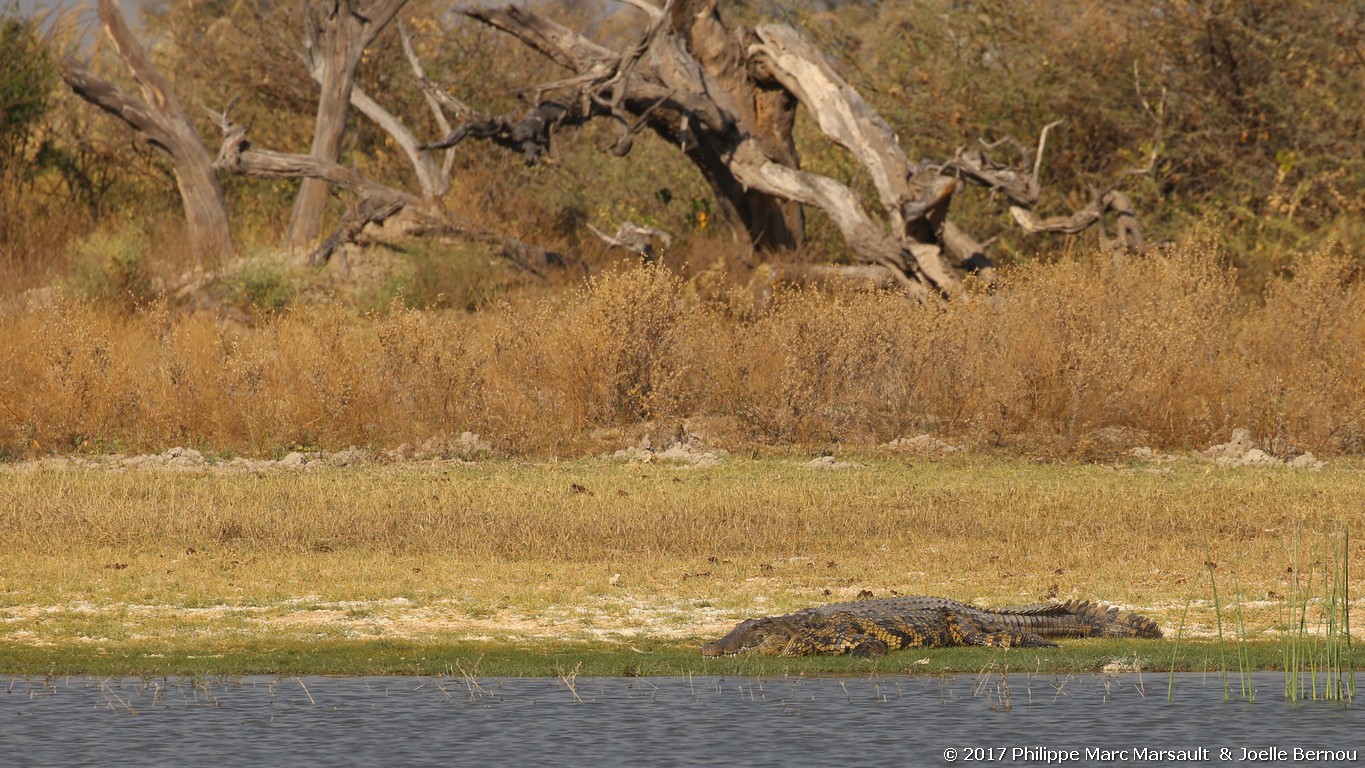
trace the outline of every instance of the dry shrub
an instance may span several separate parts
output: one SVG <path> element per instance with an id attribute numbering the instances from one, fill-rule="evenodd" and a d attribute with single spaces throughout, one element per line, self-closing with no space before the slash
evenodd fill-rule
<path id="1" fill-rule="evenodd" d="M 1212 253 L 1188 251 L 1147 258 L 1074 260 L 1019 269 L 994 296 L 975 295 L 943 307 L 913 305 L 892 294 L 829 295 L 813 291 L 788 291 L 756 322 L 738 332 L 736 361 L 743 383 L 734 394 L 735 412 L 762 439 L 779 441 L 880 440 L 925 430 L 999 442 L 1028 434 L 1067 450 L 1081 449 L 1094 431 L 1117 426 L 1170 444 L 1203 441 L 1229 427 L 1228 398 L 1241 389 L 1230 358 L 1237 287 Z"/>
<path id="2" fill-rule="evenodd" d="M 623 431 L 651 424 L 661 438 L 687 416 L 722 417 L 742 436 L 765 443 L 868 443 L 926 431 L 970 442 L 1023 446 L 1066 455 L 1093 456 L 1139 444 L 1172 447 L 1206 446 L 1244 425 L 1276 451 L 1357 452 L 1365 442 L 1365 292 L 1350 261 L 1323 255 L 1300 260 L 1294 274 L 1273 280 L 1263 304 L 1241 301 L 1235 278 L 1212 249 L 1191 247 L 1140 258 L 1081 258 L 1016 270 L 990 295 L 978 293 L 942 306 L 919 306 L 895 295 L 787 290 L 762 312 L 734 313 L 734 301 L 706 300 L 669 270 L 650 265 L 621 269 L 557 298 L 467 312 L 410 308 L 396 299 L 387 312 L 360 315 L 339 306 L 302 306 L 264 318 L 256 328 L 225 327 L 210 314 L 179 314 L 158 302 L 129 313 L 110 305 L 63 298 L 43 310 L 0 312 L 0 449 L 12 455 L 69 450 L 158 450 L 177 444 L 260 454 L 305 447 L 390 446 L 473 431 L 512 454 L 576 453 L 604 448 Z"/>
<path id="3" fill-rule="evenodd" d="M 680 386 L 694 363 L 685 350 L 693 327 L 705 320 L 684 307 L 682 283 L 675 275 L 660 267 L 641 266 L 595 278 L 590 285 L 558 301 L 506 311 L 494 330 L 479 397 L 490 430 L 510 440 L 516 449 L 559 449 L 578 441 L 581 433 L 594 427 L 640 421 L 675 414 L 686 405 L 687 396 Z"/>
<path id="4" fill-rule="evenodd" d="M 971 328 L 983 338 L 974 346 L 980 365 L 973 378 L 983 383 L 982 400 L 973 407 L 981 426 L 1001 435 L 1034 434 L 1052 436 L 1074 446 L 1097 429 L 1121 427 L 1146 433 L 1162 443 L 1189 444 L 1205 440 L 1228 426 L 1227 399 L 1237 391 L 1237 373 L 1228 367 L 1237 291 L 1230 273 L 1218 267 L 1214 253 L 1193 249 L 1141 258 L 1074 260 L 1020 269 L 999 293 L 996 303 L 971 322 Z"/>
<path id="5" fill-rule="evenodd" d="M 449 374 L 459 365 L 461 331 L 433 316 L 399 308 L 379 322 L 357 321 L 354 315 L 338 307 L 311 307 L 289 312 L 255 330 L 227 330 L 207 314 L 173 315 L 162 302 L 126 316 L 97 305 L 65 300 L 47 309 L 6 317 L 6 345 L 0 356 L 7 372 L 0 382 L 6 425 L 1 444 L 10 450 L 154 450 L 179 444 L 261 453 L 315 445 L 382 444 L 426 437 L 455 429 L 450 392 L 459 381 Z"/>
<path id="6" fill-rule="evenodd" d="M 103 413 L 96 412 L 109 400 L 104 388 L 115 360 L 109 329 L 85 306 L 65 305 L 58 309 L 48 310 L 28 316 L 12 313 L 5 315 L 2 338 L 7 342 L 0 356 L 0 384 L 4 415 L 8 423 L 7 448 L 13 450 L 21 444 L 34 450 L 45 450 L 54 441 L 69 445 L 80 441 L 82 435 L 97 431 Z"/>
<path id="7" fill-rule="evenodd" d="M 1360 282 L 1359 263 L 1325 252 L 1298 259 L 1291 276 L 1274 280 L 1268 287 L 1265 305 L 1249 315 L 1239 347 L 1255 377 L 1239 418 L 1281 450 L 1305 449 L 1356 452 L 1365 447 L 1365 289 Z"/>
<path id="8" fill-rule="evenodd" d="M 432 434 L 452 432 L 458 425 L 465 410 L 463 403 L 478 381 L 476 369 L 471 365 L 467 347 L 472 325 L 449 313 L 429 313 L 405 307 L 396 299 L 388 314 L 379 319 L 375 329 L 382 361 L 376 378 L 389 389 L 389 402 L 420 423 L 427 423 Z"/>
<path id="9" fill-rule="evenodd" d="M 733 411 L 763 439 L 778 442 L 800 441 L 863 440 L 891 435 L 905 425 L 907 409 L 914 407 L 915 380 L 904 375 L 916 366 L 917 341 L 932 310 L 910 304 L 901 297 L 888 294 L 826 294 L 812 289 L 779 292 L 771 308 L 737 334 L 737 353 L 732 362 L 738 371 Z"/>

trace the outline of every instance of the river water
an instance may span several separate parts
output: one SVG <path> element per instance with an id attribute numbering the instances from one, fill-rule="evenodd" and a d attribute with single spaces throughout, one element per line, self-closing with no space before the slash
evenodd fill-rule
<path id="1" fill-rule="evenodd" d="M 1280 673 L 1254 675 L 1255 702 L 1242 701 L 1236 678 L 1228 702 L 1218 675 L 1180 674 L 1169 702 L 1166 675 L 1033 676 L 1017 674 L 956 677 L 548 679 L 254 677 L 204 680 L 49 678 L 0 678 L 0 764 L 11 766 L 398 766 L 831 765 L 850 766 L 983 765 L 1231 765 L 1249 761 L 1266 765 L 1356 765 L 1365 754 L 1365 719 L 1359 706 L 1327 701 L 1286 702 Z"/>

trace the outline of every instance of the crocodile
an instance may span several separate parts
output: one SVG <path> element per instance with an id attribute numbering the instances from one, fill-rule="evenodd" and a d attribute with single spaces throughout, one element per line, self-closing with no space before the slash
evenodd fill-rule
<path id="1" fill-rule="evenodd" d="M 940 597 L 906 596 L 816 606 L 787 615 L 745 620 L 727 635 L 703 646 L 701 655 L 710 657 L 746 654 L 793 656 L 849 654 L 870 657 L 905 648 L 968 645 L 1007 647 L 1057 647 L 1052 638 L 1113 637 L 1161 638 L 1161 630 L 1153 620 L 1131 613 L 1121 614 L 1117 608 L 1086 600 L 986 609 Z"/>

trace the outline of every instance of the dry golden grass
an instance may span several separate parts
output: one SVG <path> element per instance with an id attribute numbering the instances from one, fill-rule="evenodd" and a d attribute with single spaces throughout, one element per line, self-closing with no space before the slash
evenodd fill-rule
<path id="1" fill-rule="evenodd" d="M 1079 457 L 1100 457 L 1139 445 L 1202 448 L 1243 426 L 1273 452 L 1355 453 L 1365 446 L 1365 296 L 1351 263 L 1325 256 L 1301 259 L 1293 274 L 1273 281 L 1263 303 L 1241 301 L 1233 276 L 1210 250 L 1192 248 L 1137 260 L 1079 259 L 1015 270 L 997 291 L 940 307 L 914 306 L 893 295 L 786 292 L 765 310 L 755 311 L 734 295 L 714 297 L 664 270 L 642 266 L 608 274 L 567 295 L 471 313 L 406 308 L 398 301 L 385 313 L 360 316 L 338 306 L 304 306 L 263 318 L 257 328 L 224 327 L 212 315 L 175 313 L 156 303 L 130 314 L 75 301 L 0 314 L 0 449 L 14 457 L 80 449 L 145 451 L 186 444 L 218 452 L 271 454 L 302 446 L 383 448 L 472 430 L 506 455 L 571 455 L 624 446 L 622 433 L 676 436 L 684 418 L 705 417 L 713 426 L 711 437 L 732 449 L 762 444 L 870 444 L 927 431 L 964 442 Z"/>
<path id="2" fill-rule="evenodd" d="M 1344 461 L 1319 473 L 1269 468 L 1217 468 L 1206 461 L 1181 460 L 1154 474 L 1147 465 L 1047 465 L 978 457 L 924 462 L 869 454 L 861 467 L 816 470 L 795 459 L 735 460 L 709 467 L 591 461 L 398 464 L 283 472 L 164 471 L 16 468 L 0 471 L 0 642 L 120 644 L 162 636 L 207 643 L 226 637 L 469 639 L 566 639 L 691 638 L 717 633 L 742 616 L 783 611 L 863 595 L 936 594 L 993 605 L 1037 602 L 1051 597 L 1107 600 L 1150 613 L 1172 632 L 1187 601 L 1194 600 L 1186 634 L 1208 636 L 1213 626 L 1205 551 L 1213 553 L 1225 607 L 1237 577 L 1253 635 L 1275 626 L 1290 583 L 1294 531 L 1302 532 L 1302 576 L 1320 580 L 1343 526 L 1361 529 L 1365 476 L 1358 462 Z M 1353 537 L 1351 558 L 1361 563 L 1360 537 Z M 1350 594 L 1365 594 L 1357 574 Z"/>

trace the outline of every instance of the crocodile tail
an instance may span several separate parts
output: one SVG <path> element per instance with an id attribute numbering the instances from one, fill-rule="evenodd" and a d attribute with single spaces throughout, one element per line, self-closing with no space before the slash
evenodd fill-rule
<path id="1" fill-rule="evenodd" d="M 990 609 L 986 612 L 1003 615 L 1020 616 L 1068 616 L 1073 614 L 1066 603 L 1049 602 Z"/>
<path id="2" fill-rule="evenodd" d="M 1157 638 L 1163 636 L 1159 627 L 1152 619 L 1131 612 L 1121 613 L 1117 607 L 1086 601 L 1068 601 L 1064 606 L 1067 612 L 1092 627 L 1095 636 Z"/>

